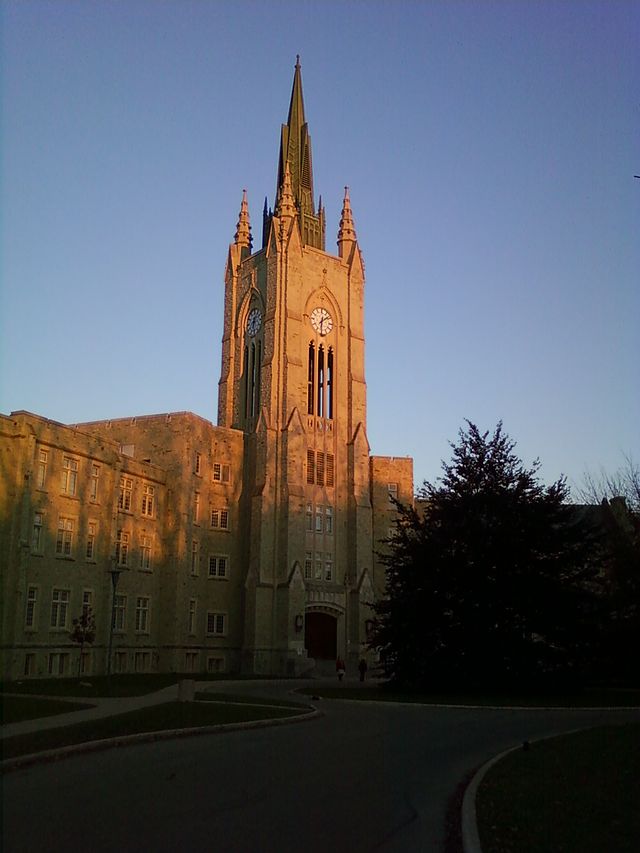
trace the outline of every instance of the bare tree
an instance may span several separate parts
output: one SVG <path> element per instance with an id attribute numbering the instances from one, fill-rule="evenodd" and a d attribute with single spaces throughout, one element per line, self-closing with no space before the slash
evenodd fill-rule
<path id="1" fill-rule="evenodd" d="M 82 612 L 79 618 L 73 618 L 73 627 L 69 638 L 80 646 L 80 652 L 78 662 L 78 677 L 80 677 L 82 668 L 82 660 L 85 643 L 90 645 L 95 641 L 96 631 L 95 620 L 91 608 L 85 608 Z"/>
<path id="2" fill-rule="evenodd" d="M 634 513 L 640 512 L 640 466 L 630 454 L 624 454 L 624 464 L 613 473 L 609 473 L 602 469 L 598 475 L 587 470 L 584 475 L 582 485 L 576 489 L 577 496 L 586 504 L 600 504 L 604 501 L 608 502 L 616 498 L 624 498 L 628 509 Z"/>

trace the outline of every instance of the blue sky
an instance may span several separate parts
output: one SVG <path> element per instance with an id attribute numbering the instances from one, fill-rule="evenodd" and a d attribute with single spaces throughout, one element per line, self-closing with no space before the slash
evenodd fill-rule
<path id="1" fill-rule="evenodd" d="M 539 456 L 548 483 L 563 473 L 578 484 L 585 469 L 617 469 L 625 452 L 640 458 L 640 179 L 640 51 L 640 5 L 636 2 L 190 2 L 4 2 L 2 6 L 2 236 L 0 411 L 24 409 L 64 422 L 189 409 L 216 422 L 225 257 L 246 186 L 257 243 L 264 197 L 274 198 L 280 122 L 286 119 L 296 53 L 301 55 L 306 110 L 313 142 L 315 188 L 327 207 L 327 250 L 334 251 L 343 186 L 349 184 L 357 232 L 366 263 L 368 434 L 373 453 L 414 456 L 416 484 L 435 477 L 466 417 L 488 430 L 501 418 L 526 463 Z"/>

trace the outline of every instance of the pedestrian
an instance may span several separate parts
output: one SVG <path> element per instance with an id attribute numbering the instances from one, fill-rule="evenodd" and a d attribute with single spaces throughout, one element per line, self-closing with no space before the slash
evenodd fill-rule
<path id="1" fill-rule="evenodd" d="M 339 655 L 336 661 L 336 669 L 339 681 L 342 682 L 345 672 L 345 665 L 343 661 Z"/>
<path id="2" fill-rule="evenodd" d="M 368 668 L 366 660 L 362 658 L 359 663 L 358 668 L 360 675 L 360 681 L 363 682 L 365 681 L 365 676 Z"/>

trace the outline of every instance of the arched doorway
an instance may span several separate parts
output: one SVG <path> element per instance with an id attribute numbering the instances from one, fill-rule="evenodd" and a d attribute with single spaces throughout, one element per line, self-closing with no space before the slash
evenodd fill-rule
<path id="1" fill-rule="evenodd" d="M 316 611 L 310 611 L 306 613 L 305 624 L 305 647 L 310 658 L 318 659 L 335 660 L 337 653 L 337 619 L 329 613 Z"/>

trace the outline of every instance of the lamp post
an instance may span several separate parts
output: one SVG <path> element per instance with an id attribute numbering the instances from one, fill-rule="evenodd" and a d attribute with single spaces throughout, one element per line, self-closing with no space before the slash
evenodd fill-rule
<path id="1" fill-rule="evenodd" d="M 110 686 L 112 655 L 113 636 L 115 623 L 116 607 L 116 593 L 119 577 L 121 573 L 121 569 L 117 567 L 115 556 L 113 559 L 113 565 L 109 572 L 111 576 L 112 586 L 112 604 L 110 626 L 107 665 L 107 677 L 109 686 Z"/>

